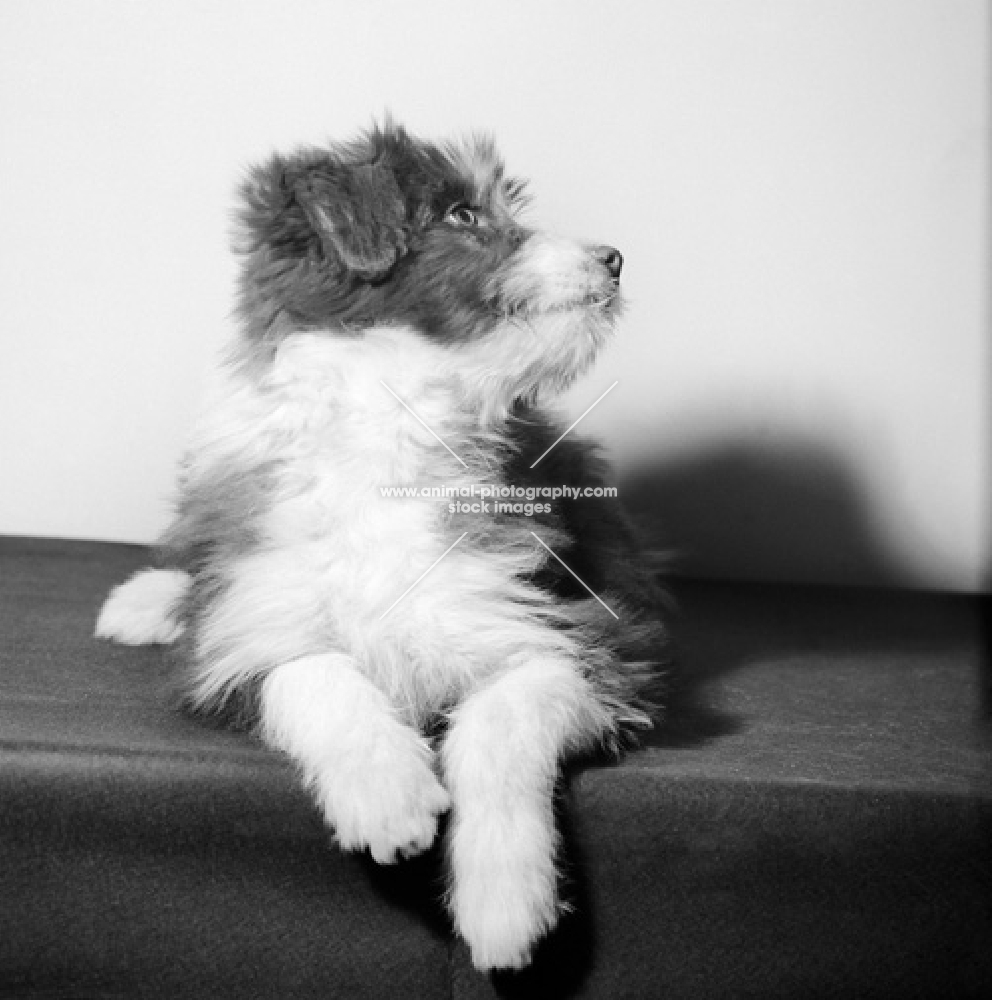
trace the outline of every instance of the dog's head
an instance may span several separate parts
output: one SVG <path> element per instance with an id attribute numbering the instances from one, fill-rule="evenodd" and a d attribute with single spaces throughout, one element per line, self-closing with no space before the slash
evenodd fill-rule
<path id="1" fill-rule="evenodd" d="M 437 344 L 449 346 L 468 372 L 511 399 L 531 397 L 543 387 L 566 385 L 587 365 L 610 330 L 619 306 L 620 253 L 611 247 L 579 244 L 528 229 L 517 216 L 526 199 L 523 183 L 508 176 L 490 140 L 438 145 L 418 140 L 398 126 L 376 127 L 353 143 L 274 157 L 250 175 L 242 190 L 238 249 L 244 256 L 241 303 L 250 338 L 274 341 L 288 330 L 325 330 L 356 335 L 371 326 L 403 325 Z"/>

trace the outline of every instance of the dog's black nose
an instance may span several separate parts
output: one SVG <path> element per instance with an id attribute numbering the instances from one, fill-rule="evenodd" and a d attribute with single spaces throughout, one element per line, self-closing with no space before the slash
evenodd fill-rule
<path id="1" fill-rule="evenodd" d="M 595 248 L 594 253 L 596 257 L 607 269 L 614 280 L 619 279 L 623 263 L 623 258 L 620 252 L 614 247 L 604 245 Z"/>

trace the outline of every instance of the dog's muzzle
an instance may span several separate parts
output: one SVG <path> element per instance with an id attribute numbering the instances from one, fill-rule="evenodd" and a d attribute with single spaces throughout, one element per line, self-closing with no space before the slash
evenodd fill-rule
<path id="1" fill-rule="evenodd" d="M 606 245 L 594 247 L 593 253 L 597 260 L 605 266 L 611 277 L 614 282 L 619 281 L 623 263 L 623 257 L 619 250 L 613 247 Z"/>

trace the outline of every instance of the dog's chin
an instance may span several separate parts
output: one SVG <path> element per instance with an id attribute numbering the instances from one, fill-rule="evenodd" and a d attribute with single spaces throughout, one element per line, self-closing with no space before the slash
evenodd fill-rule
<path id="1" fill-rule="evenodd" d="M 538 320 L 543 316 L 571 315 L 580 323 L 601 320 L 611 325 L 621 315 L 623 308 L 623 298 L 619 285 L 613 283 L 610 287 L 597 289 L 579 296 L 564 298 L 559 300 L 550 298 L 541 301 L 517 303 L 504 309 L 501 316 L 509 320 Z"/>
<path id="2" fill-rule="evenodd" d="M 502 318 L 488 336 L 464 348 L 462 368 L 466 389 L 483 421 L 505 415 L 517 404 L 548 403 L 567 389 L 588 370 L 612 336 L 619 305 L 619 294 L 591 296 L 518 310 Z"/>
<path id="3" fill-rule="evenodd" d="M 544 305 L 540 310 L 530 314 L 530 318 L 540 323 L 543 317 L 551 326 L 572 331 L 576 337 L 590 339 L 595 345 L 597 351 L 614 332 L 616 323 L 623 311 L 623 300 L 619 288 L 613 288 L 607 291 L 596 291 L 579 298 Z"/>

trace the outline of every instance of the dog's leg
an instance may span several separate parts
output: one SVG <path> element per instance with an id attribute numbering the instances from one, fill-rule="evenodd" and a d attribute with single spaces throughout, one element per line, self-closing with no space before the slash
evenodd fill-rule
<path id="1" fill-rule="evenodd" d="M 261 687 L 261 731 L 265 741 L 289 754 L 299 765 L 342 849 L 359 851 L 367 846 L 376 862 L 386 863 L 427 850 L 435 838 L 438 816 L 448 810 L 450 798 L 432 771 L 432 749 L 414 729 L 400 721 L 384 694 L 361 674 L 351 656 L 333 653 L 305 657 L 277 667 L 268 674 Z"/>
<path id="2" fill-rule="evenodd" d="M 535 942 L 556 924 L 559 910 L 555 856 L 558 842 L 553 813 L 553 792 L 563 755 L 592 747 L 613 724 L 609 713 L 599 702 L 573 663 L 557 659 L 532 659 L 514 665 L 469 697 L 452 713 L 451 725 L 442 751 L 445 779 L 454 801 L 450 848 L 452 884 L 449 901 L 456 928 L 470 946 L 474 965 L 480 969 L 520 967 L 528 962 Z"/>
<path id="3" fill-rule="evenodd" d="M 144 569 L 111 591 L 100 612 L 94 633 L 96 638 L 108 639 L 127 645 L 167 644 L 177 640 L 184 628 L 178 618 L 178 609 L 190 585 L 190 576 L 183 571 L 172 569 Z"/>

